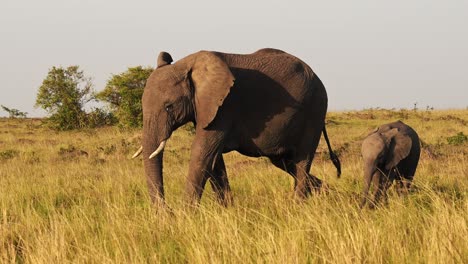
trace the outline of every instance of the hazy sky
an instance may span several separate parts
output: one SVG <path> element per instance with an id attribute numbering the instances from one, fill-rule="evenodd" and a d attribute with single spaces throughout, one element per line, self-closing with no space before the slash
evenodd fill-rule
<path id="1" fill-rule="evenodd" d="M 30 116 L 41 116 L 45 113 L 34 108 L 37 90 L 51 66 L 79 65 L 93 80 L 96 90 L 102 90 L 110 75 L 125 71 L 128 67 L 140 65 L 154 66 L 159 51 L 168 51 L 175 60 L 202 49 L 238 53 L 250 53 L 264 47 L 280 48 L 299 57 L 311 66 L 325 84 L 329 97 L 329 110 L 361 109 L 370 107 L 411 108 L 416 101 L 422 109 L 428 105 L 437 108 L 468 108 L 468 1 L 432 1 L 428 0 L 396 1 L 355 0 L 351 1 L 256 1 L 252 0 L 220 1 L 175 1 L 57 0 L 0 0 L 0 104 L 28 112 Z"/>

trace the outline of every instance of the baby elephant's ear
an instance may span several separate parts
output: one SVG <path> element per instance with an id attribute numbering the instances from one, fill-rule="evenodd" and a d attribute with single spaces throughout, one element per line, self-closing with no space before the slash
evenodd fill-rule
<path id="1" fill-rule="evenodd" d="M 385 167 L 388 170 L 396 166 L 400 161 L 408 156 L 410 152 L 412 145 L 412 141 L 410 137 L 399 132 L 397 128 L 393 128 L 387 132 L 382 134 L 390 138 L 389 155 Z"/>
<path id="2" fill-rule="evenodd" d="M 376 127 L 374 130 L 367 134 L 369 135 L 366 136 L 369 136 L 379 131 L 379 127 Z"/>

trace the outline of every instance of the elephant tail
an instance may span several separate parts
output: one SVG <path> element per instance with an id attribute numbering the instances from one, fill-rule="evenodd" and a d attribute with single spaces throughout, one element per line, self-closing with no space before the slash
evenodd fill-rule
<path id="1" fill-rule="evenodd" d="M 322 131 L 327 144 L 330 155 L 330 158 L 337 170 L 337 177 L 340 178 L 341 174 L 341 164 L 339 159 L 337 155 L 333 152 L 327 133 L 326 129 L 326 125 L 324 125 Z"/>

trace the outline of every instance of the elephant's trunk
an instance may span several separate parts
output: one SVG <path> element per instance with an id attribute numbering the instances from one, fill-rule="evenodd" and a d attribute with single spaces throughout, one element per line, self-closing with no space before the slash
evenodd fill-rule
<path id="1" fill-rule="evenodd" d="M 163 170 L 163 153 L 162 149 L 155 155 L 151 159 L 150 157 L 161 144 L 163 140 L 164 135 L 160 135 L 163 133 L 158 133 L 157 129 L 154 124 L 155 123 L 151 124 L 151 122 L 144 122 L 143 133 L 143 151 L 142 151 L 144 163 L 145 172 L 150 196 L 153 203 L 160 203 L 164 204 Z"/>
<path id="2" fill-rule="evenodd" d="M 368 193 L 373 179 L 373 175 L 374 175 L 377 169 L 376 165 L 370 162 L 369 162 L 365 164 L 364 173 L 364 177 L 365 181 L 364 186 L 362 193 L 361 203 L 360 204 L 360 208 L 363 208 L 365 205 L 368 199 Z"/>

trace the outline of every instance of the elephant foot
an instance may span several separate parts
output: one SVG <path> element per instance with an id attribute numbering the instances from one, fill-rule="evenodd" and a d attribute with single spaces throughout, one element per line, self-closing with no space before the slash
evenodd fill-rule
<path id="1" fill-rule="evenodd" d="M 412 181 L 404 179 L 406 180 L 401 180 L 397 182 L 396 187 L 397 193 L 399 196 L 403 196 L 403 197 L 407 196 L 410 192 L 411 188 L 411 182 Z"/>
<path id="2" fill-rule="evenodd" d="M 308 190 L 307 189 L 308 193 L 320 193 L 325 186 L 324 186 L 323 181 L 313 175 L 310 175 L 308 178 L 308 182 L 307 186 Z"/>
<path id="3" fill-rule="evenodd" d="M 321 180 L 316 177 L 312 175 L 311 175 L 306 178 L 305 184 L 297 184 L 295 190 L 295 195 L 296 199 L 300 200 L 304 200 L 309 194 L 314 193 L 321 193 L 323 184 Z"/>

